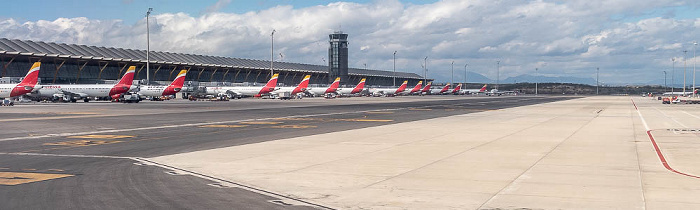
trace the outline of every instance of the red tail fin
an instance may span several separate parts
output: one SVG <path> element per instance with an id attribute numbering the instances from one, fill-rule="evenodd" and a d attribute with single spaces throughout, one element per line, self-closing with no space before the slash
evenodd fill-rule
<path id="1" fill-rule="evenodd" d="M 310 79 L 310 76 L 312 75 L 306 75 L 296 88 L 293 90 L 291 94 L 293 95 L 304 91 L 307 89 Z"/>
<path id="2" fill-rule="evenodd" d="M 133 83 L 133 80 L 135 72 L 135 66 L 130 66 L 128 70 L 127 71 L 116 85 L 112 87 L 112 88 L 109 93 L 110 96 L 114 99 L 119 97 L 119 95 L 128 91 Z"/>
<path id="3" fill-rule="evenodd" d="M 40 62 L 35 62 L 30 69 L 27 74 L 21 82 L 12 89 L 9 95 L 11 97 L 13 97 L 23 95 L 31 92 L 34 88 L 37 83 L 39 71 L 40 69 Z"/>
<path id="4" fill-rule="evenodd" d="M 366 79 L 367 78 L 362 78 L 361 80 L 351 92 L 351 94 L 353 94 L 361 92 L 364 88 L 365 83 Z"/>
<path id="5" fill-rule="evenodd" d="M 422 86 L 422 81 L 418 81 L 420 82 L 409 92 L 412 93 L 418 92 L 421 88 Z"/>
<path id="6" fill-rule="evenodd" d="M 187 70 L 181 70 L 180 72 L 174 80 L 169 86 L 165 88 L 162 94 L 163 96 L 172 95 L 173 95 L 180 91 L 182 88 L 183 87 L 186 76 Z"/>
<path id="7" fill-rule="evenodd" d="M 175 88 L 181 88 L 183 87 L 186 76 L 187 70 L 181 70 L 178 74 L 174 80 L 170 85 L 171 86 Z"/>
<path id="8" fill-rule="evenodd" d="M 452 92 L 453 93 L 458 93 L 460 90 L 462 85 L 460 84 L 458 84 Z"/>
<path id="9" fill-rule="evenodd" d="M 433 82 L 428 82 L 426 86 L 425 86 L 421 92 L 428 92 L 430 90 L 432 83 Z"/>
<path id="10" fill-rule="evenodd" d="M 259 93 L 260 94 L 265 94 L 273 91 L 276 87 L 278 76 L 278 74 L 274 74 L 268 82 L 261 90 Z"/>
<path id="11" fill-rule="evenodd" d="M 335 80 L 329 87 L 325 92 L 326 93 L 328 93 L 335 92 L 339 86 L 340 78 L 341 77 L 337 77 Z"/>
<path id="12" fill-rule="evenodd" d="M 406 81 L 404 81 L 400 87 L 396 90 L 395 94 L 398 93 L 402 92 L 406 89 L 407 85 L 407 81 L 408 83 L 407 79 Z"/>
<path id="13" fill-rule="evenodd" d="M 485 92 L 487 87 L 487 84 L 486 84 L 478 91 L 481 92 Z"/>
<path id="14" fill-rule="evenodd" d="M 28 86 L 33 88 L 37 83 L 38 79 L 38 75 L 40 70 L 40 62 L 35 62 L 30 69 L 27 74 L 24 78 L 19 84 L 19 85 L 24 86 Z"/>
<path id="15" fill-rule="evenodd" d="M 130 86 L 133 84 L 133 80 L 136 66 L 130 66 L 126 73 L 123 76 L 117 84 L 119 85 L 123 85 Z"/>
<path id="16" fill-rule="evenodd" d="M 449 90 L 450 86 L 450 84 L 448 84 L 444 86 L 443 89 L 441 89 L 440 93 L 443 93 Z"/>
<path id="17" fill-rule="evenodd" d="M 278 76 L 278 74 L 274 74 L 271 78 L 267 83 L 265 86 L 265 87 L 269 87 L 274 88 L 276 87 Z"/>

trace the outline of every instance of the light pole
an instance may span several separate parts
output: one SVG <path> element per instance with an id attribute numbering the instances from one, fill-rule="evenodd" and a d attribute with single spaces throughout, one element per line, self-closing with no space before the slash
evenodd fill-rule
<path id="1" fill-rule="evenodd" d="M 427 84 L 427 57 L 428 59 L 427 55 L 424 59 L 424 64 L 425 62 L 424 69 L 424 83 Z"/>
<path id="2" fill-rule="evenodd" d="M 667 91 L 667 82 L 666 84 L 667 78 L 667 72 L 665 71 L 663 71 L 664 75 L 664 91 Z"/>
<path id="3" fill-rule="evenodd" d="M 500 89 L 499 88 L 500 80 L 500 61 L 497 61 L 497 77 L 496 90 Z"/>
<path id="4" fill-rule="evenodd" d="M 599 93 L 599 68 L 597 68 L 596 73 L 596 95 L 600 94 Z"/>
<path id="5" fill-rule="evenodd" d="M 464 76 L 464 84 L 465 82 L 464 86 L 466 87 L 467 79 L 467 68 L 468 64 L 465 64 L 464 69 L 465 69 Z"/>
<path id="6" fill-rule="evenodd" d="M 146 14 L 147 28 L 147 45 L 146 60 L 147 78 L 146 84 L 149 84 L 150 82 L 150 70 L 149 65 L 150 61 L 149 57 L 150 47 L 150 40 L 149 21 L 149 16 L 153 9 L 152 8 L 148 8 L 148 10 Z"/>
<path id="7" fill-rule="evenodd" d="M 684 76 L 683 80 L 684 78 L 683 85 L 683 91 L 681 95 L 684 95 L 686 91 L 686 74 L 687 70 L 686 72 L 687 62 L 687 50 L 682 51 L 684 52 Z"/>
<path id="8" fill-rule="evenodd" d="M 695 88 L 696 72 L 696 47 L 698 43 L 695 40 L 693 44 L 694 45 L 693 60 L 693 89 L 692 91 L 693 97 L 696 97 L 695 92 L 696 86 Z"/>
<path id="9" fill-rule="evenodd" d="M 274 56 L 274 34 L 276 31 L 274 28 L 273 31 L 271 33 L 271 53 L 270 70 L 270 76 L 272 77 L 274 74 L 273 66 Z"/>
<path id="10" fill-rule="evenodd" d="M 395 67 L 396 63 L 396 55 L 397 51 L 396 50 L 393 54 L 393 78 L 394 76 L 393 81 L 393 86 L 396 86 L 396 71 Z"/>
<path id="11" fill-rule="evenodd" d="M 672 78 L 671 91 L 671 95 L 673 95 L 675 83 L 675 60 L 677 59 L 673 58 L 671 59 L 672 61 Z"/>
<path id="12" fill-rule="evenodd" d="M 535 89 L 535 95 L 539 94 L 538 93 L 538 75 L 537 71 L 538 73 L 538 68 L 534 69 L 536 70 L 536 73 L 535 77 L 536 75 L 535 82 L 536 82 Z"/>
<path id="13" fill-rule="evenodd" d="M 454 84 L 454 61 L 452 61 L 451 67 L 452 65 L 451 70 L 452 68 L 451 72 L 452 70 L 451 83 Z"/>

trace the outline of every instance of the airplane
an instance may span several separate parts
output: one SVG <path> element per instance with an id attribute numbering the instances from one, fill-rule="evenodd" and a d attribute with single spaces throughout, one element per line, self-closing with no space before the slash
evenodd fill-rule
<path id="1" fill-rule="evenodd" d="M 461 88 L 462 84 L 458 84 L 451 92 L 450 90 L 450 94 L 455 94 L 455 95 L 460 93 Z"/>
<path id="2" fill-rule="evenodd" d="M 51 97 L 55 100 L 63 99 L 65 101 L 75 102 L 81 98 L 85 103 L 90 101 L 89 97 L 117 99 L 121 96 L 120 95 L 136 88 L 132 85 L 136 67 L 134 66 L 130 66 L 126 73 L 122 77 L 117 84 L 82 84 L 60 85 L 48 85 L 44 86 L 36 92 L 36 94 L 33 93 L 29 96 L 46 97 Z"/>
<path id="3" fill-rule="evenodd" d="M 167 96 L 174 95 L 180 91 L 184 85 L 184 81 L 186 76 L 187 70 L 181 70 L 173 81 L 169 86 L 158 86 L 148 85 L 139 87 L 138 93 L 143 96 L 149 96 L 156 100 L 163 96 Z"/>
<path id="4" fill-rule="evenodd" d="M 279 87 L 275 90 L 270 93 L 274 95 L 285 92 L 289 92 L 291 96 L 294 96 L 307 90 L 311 75 L 306 75 L 300 83 L 295 87 Z"/>
<path id="5" fill-rule="evenodd" d="M 420 94 L 428 94 L 432 85 L 432 82 L 428 82 L 426 86 L 422 89 Z"/>
<path id="6" fill-rule="evenodd" d="M 339 88 L 335 91 L 340 95 L 351 95 L 360 93 L 364 90 L 364 86 L 366 81 L 366 78 L 362 78 L 360 82 L 353 88 Z"/>
<path id="7" fill-rule="evenodd" d="M 487 88 L 487 84 L 486 84 L 479 89 L 464 89 L 460 90 L 460 94 L 470 94 L 485 93 Z"/>
<path id="8" fill-rule="evenodd" d="M 323 95 L 328 96 L 333 94 L 337 94 L 336 92 L 339 86 L 340 81 L 340 77 L 337 77 L 331 85 L 327 88 L 308 88 L 306 92 L 314 96 L 319 96 Z"/>
<path id="9" fill-rule="evenodd" d="M 492 89 L 491 91 L 487 91 L 486 94 L 490 96 L 494 96 L 509 95 L 514 95 L 518 94 L 514 91 L 500 91 L 497 89 Z"/>
<path id="10" fill-rule="evenodd" d="M 206 87 L 206 93 L 213 95 L 227 95 L 231 97 L 241 98 L 247 96 L 259 97 L 265 94 L 268 94 L 276 89 L 276 85 L 278 77 L 278 74 L 274 74 L 270 79 L 264 87 L 256 86 L 230 86 L 210 87 Z"/>
<path id="11" fill-rule="evenodd" d="M 378 88 L 370 89 L 370 92 L 375 96 L 396 96 L 396 95 L 401 93 L 404 92 L 407 86 L 408 81 L 406 79 L 402 84 L 402 85 L 397 88 Z"/>
<path id="12" fill-rule="evenodd" d="M 24 95 L 33 91 L 37 90 L 41 88 L 41 86 L 37 86 L 38 75 L 40 70 L 40 62 L 35 62 L 21 82 L 17 84 L 0 84 L 0 98 L 12 98 Z"/>
<path id="13" fill-rule="evenodd" d="M 411 95 L 415 93 L 420 93 L 422 85 L 422 82 L 424 81 L 419 81 L 419 83 L 415 86 L 414 87 L 414 88 L 409 91 L 403 94 L 410 95 Z"/>
<path id="14" fill-rule="evenodd" d="M 662 94 L 665 95 L 673 95 L 686 96 L 691 95 L 694 93 L 692 92 L 684 92 L 680 91 L 682 92 L 666 92 Z M 698 94 L 698 90 L 694 90 L 695 94 Z"/>

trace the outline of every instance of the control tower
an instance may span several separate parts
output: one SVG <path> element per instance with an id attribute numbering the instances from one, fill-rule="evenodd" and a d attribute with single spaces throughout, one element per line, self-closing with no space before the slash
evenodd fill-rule
<path id="1" fill-rule="evenodd" d="M 330 44 L 328 52 L 329 54 L 329 75 L 328 79 L 330 84 L 334 81 L 336 77 L 341 77 L 341 84 L 347 84 L 348 80 L 348 42 L 347 40 L 348 34 L 345 34 L 341 31 L 337 31 L 329 35 L 329 42 Z"/>

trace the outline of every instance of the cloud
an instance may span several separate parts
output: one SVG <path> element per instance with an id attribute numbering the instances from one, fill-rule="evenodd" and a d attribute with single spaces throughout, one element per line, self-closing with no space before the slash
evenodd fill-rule
<path id="1" fill-rule="evenodd" d="M 389 70 L 393 68 L 393 52 L 397 51 L 396 71 L 422 73 L 423 58 L 428 57 L 428 76 L 444 82 L 450 79 L 451 62 L 462 67 L 468 63 L 469 70 L 496 79 L 496 60 L 501 60 L 501 78 L 523 74 L 533 74 L 536 67 L 541 75 L 556 76 L 595 77 L 591 69 L 601 68 L 601 80 L 607 83 L 641 82 L 656 80 L 662 70 L 671 68 L 670 57 L 682 57 L 682 50 L 692 50 L 692 39 L 699 37 L 700 19 L 685 19 L 669 18 L 667 11 L 657 17 L 649 17 L 650 12 L 662 8 L 672 11 L 668 6 L 694 8 L 700 4 L 693 1 L 656 0 L 627 0 L 605 1 L 573 0 L 569 1 L 541 0 L 529 1 L 445 0 L 429 4 L 404 4 L 395 0 L 360 3 L 339 2 L 302 8 L 280 5 L 268 9 L 240 14 L 217 12 L 231 2 L 222 0 L 209 7 L 205 13 L 194 17 L 185 13 L 166 13 L 151 15 L 151 50 L 260 59 L 269 59 L 270 32 L 275 29 L 275 51 L 284 54 L 284 61 L 315 64 L 322 64 L 328 48 L 328 34 L 340 30 L 349 34 L 350 67 L 364 67 Z M 20 22 L 14 19 L 0 19 L 0 34 L 9 38 L 145 49 L 145 19 L 129 26 L 120 20 L 96 20 L 85 18 L 59 18 L 54 20 Z"/>

